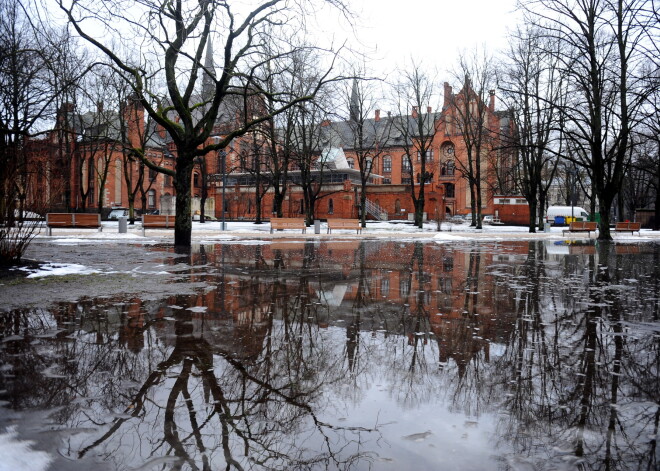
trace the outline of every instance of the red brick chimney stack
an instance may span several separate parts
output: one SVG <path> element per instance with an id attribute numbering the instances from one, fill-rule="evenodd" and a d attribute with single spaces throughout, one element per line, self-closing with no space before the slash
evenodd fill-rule
<path id="1" fill-rule="evenodd" d="M 377 109 L 375 111 L 375 120 L 376 122 L 380 121 L 380 111 L 381 110 Z"/>
<path id="2" fill-rule="evenodd" d="M 493 89 L 491 90 L 489 90 L 490 101 L 489 102 L 489 110 L 492 112 L 494 112 L 495 106 L 495 90 Z"/>
<path id="3" fill-rule="evenodd" d="M 451 100 L 452 94 L 452 87 L 447 83 L 449 82 L 444 82 L 444 100 L 443 107 L 445 107 L 449 106 Z"/>
<path id="4" fill-rule="evenodd" d="M 411 116 L 414 120 L 415 119 L 418 117 L 418 111 L 417 106 L 413 106 L 412 109 Z"/>
<path id="5" fill-rule="evenodd" d="M 431 106 L 427 106 L 427 114 L 431 114 L 432 112 L 432 108 Z"/>

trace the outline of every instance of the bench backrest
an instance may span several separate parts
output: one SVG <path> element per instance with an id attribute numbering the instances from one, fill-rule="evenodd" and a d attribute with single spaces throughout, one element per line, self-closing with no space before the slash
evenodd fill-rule
<path id="1" fill-rule="evenodd" d="M 97 213 L 48 213 L 46 217 L 47 225 L 49 226 L 72 227 L 91 227 L 95 228 L 101 226 L 100 215 Z"/>
<path id="2" fill-rule="evenodd" d="M 304 225 L 304 219 L 302 218 L 271 218 L 270 223 L 276 225 L 281 223 L 283 224 L 287 224 Z"/>
<path id="3" fill-rule="evenodd" d="M 641 223 L 637 222 L 617 222 L 615 226 L 615 230 L 624 230 L 639 231 L 641 227 Z"/>
<path id="4" fill-rule="evenodd" d="M 142 222 L 143 226 L 166 227 L 164 228 L 174 227 L 175 221 L 175 215 L 148 215 L 146 214 L 142 216 Z"/>
<path id="5" fill-rule="evenodd" d="M 574 221 L 576 222 L 571 222 L 569 228 L 571 230 L 582 230 L 595 231 L 597 228 L 597 223 L 595 222 L 581 221 Z"/>
<path id="6" fill-rule="evenodd" d="M 348 226 L 352 227 L 359 226 L 360 222 L 358 219 L 342 219 L 338 218 L 336 219 L 328 219 L 327 222 L 329 225 L 344 226 Z"/>

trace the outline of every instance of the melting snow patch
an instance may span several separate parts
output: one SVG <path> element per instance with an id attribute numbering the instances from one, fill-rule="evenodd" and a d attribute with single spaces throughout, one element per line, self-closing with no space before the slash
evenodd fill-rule
<path id="1" fill-rule="evenodd" d="M 98 271 L 79 264 L 68 264 L 49 263 L 42 265 L 39 269 L 35 270 L 27 268 L 22 268 L 22 270 L 30 273 L 26 278 L 35 278 L 49 276 L 61 276 L 73 274 L 80 275 L 84 275 L 98 273 Z"/>
<path id="2" fill-rule="evenodd" d="M 452 240 L 465 240 L 465 237 L 442 232 L 440 232 L 434 236 L 435 241 Z"/>
<path id="3" fill-rule="evenodd" d="M 0 456 L 2 456 L 0 463 L 0 471 L 7 471 L 24 470 L 29 469 L 33 471 L 45 471 L 53 459 L 49 454 L 41 451 L 36 451 L 31 449 L 32 442 L 28 441 L 17 441 L 16 436 L 15 427 L 9 427 L 6 433 L 0 434 Z"/>

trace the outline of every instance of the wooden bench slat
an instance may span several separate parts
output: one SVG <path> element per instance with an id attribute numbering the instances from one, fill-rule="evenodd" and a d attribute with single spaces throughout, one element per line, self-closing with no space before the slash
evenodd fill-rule
<path id="1" fill-rule="evenodd" d="M 359 219 L 327 219 L 328 229 L 327 233 L 331 233 L 332 229 L 341 229 L 356 230 L 358 234 L 363 230 Z"/>
<path id="2" fill-rule="evenodd" d="M 146 215 L 146 214 L 142 216 L 142 232 L 144 237 L 146 227 L 147 228 L 152 228 L 171 229 L 175 227 L 175 223 L 176 215 Z"/>
<path id="3" fill-rule="evenodd" d="M 56 227 L 61 228 L 95 228 L 102 232 L 102 226 L 100 216 L 98 213 L 48 213 L 46 216 L 46 225 L 48 229 L 48 236 L 52 235 L 52 228 Z"/>
<path id="4" fill-rule="evenodd" d="M 271 218 L 270 222 L 271 226 L 270 232 L 273 233 L 274 230 L 293 229 L 302 229 L 302 233 L 306 233 L 306 226 L 304 218 Z"/>
<path id="5" fill-rule="evenodd" d="M 590 237 L 590 232 L 595 232 L 597 229 L 597 222 L 581 221 L 574 221 L 576 222 L 571 222 L 568 229 L 563 230 L 563 235 L 567 232 L 587 232 Z"/>
<path id="6" fill-rule="evenodd" d="M 629 232 L 634 235 L 634 231 L 640 233 L 641 227 L 641 223 L 637 222 L 616 222 L 614 230 L 616 232 Z"/>

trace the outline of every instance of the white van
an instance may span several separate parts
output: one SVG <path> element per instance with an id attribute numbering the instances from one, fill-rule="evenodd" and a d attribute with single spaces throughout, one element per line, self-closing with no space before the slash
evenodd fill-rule
<path id="1" fill-rule="evenodd" d="M 554 223 L 556 217 L 560 217 L 564 218 L 564 223 L 567 224 L 575 220 L 588 221 L 589 215 L 587 211 L 580 207 L 574 206 L 550 206 L 545 216 L 545 222 Z"/>

